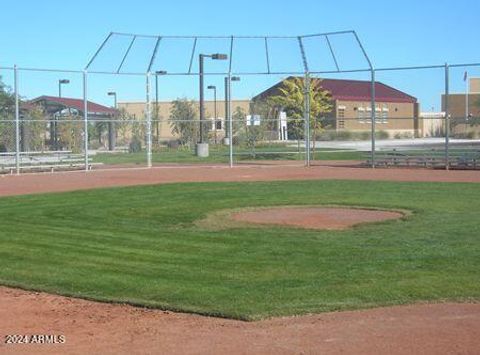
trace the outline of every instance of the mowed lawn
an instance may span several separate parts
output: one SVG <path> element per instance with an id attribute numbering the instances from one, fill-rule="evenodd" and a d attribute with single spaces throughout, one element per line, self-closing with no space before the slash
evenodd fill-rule
<path id="1" fill-rule="evenodd" d="M 228 147 L 220 147 L 210 146 L 210 156 L 206 158 L 199 158 L 193 152 L 184 150 L 167 150 L 160 152 L 153 152 L 152 157 L 152 163 L 220 163 L 227 164 L 229 161 L 229 152 Z M 254 155 L 249 149 L 235 149 L 234 162 L 266 161 L 275 160 L 296 160 L 301 161 L 305 159 L 305 153 L 302 148 L 301 153 L 296 152 L 296 147 L 273 146 L 275 147 L 267 147 L 257 148 Z M 135 153 L 98 153 L 90 158 L 95 163 L 100 163 L 108 165 L 131 164 L 142 165 L 146 165 L 147 161 L 147 157 L 146 152 L 139 152 Z M 352 150 L 339 150 L 317 149 L 314 155 L 312 152 L 312 159 L 321 161 L 328 160 L 349 160 L 366 161 L 366 153 Z"/>
<path id="2" fill-rule="evenodd" d="M 453 183 L 414 183 L 347 181 L 292 181 L 286 182 L 236 183 L 198 183 L 103 189 L 65 193 L 0 198 L 0 284 L 105 301 L 125 302 L 164 309 L 251 320 L 270 317 L 428 301 L 478 301 L 480 297 L 480 185 Z M 360 226 L 346 231 L 318 231 L 289 228 L 260 228 L 253 225 L 247 228 L 211 231 L 197 227 L 194 222 L 214 211 L 252 206 L 328 204 L 404 209 L 414 212 L 407 219 Z"/>

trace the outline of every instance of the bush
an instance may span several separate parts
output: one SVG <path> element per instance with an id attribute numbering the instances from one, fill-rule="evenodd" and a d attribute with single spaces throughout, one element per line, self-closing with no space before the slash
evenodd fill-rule
<path id="1" fill-rule="evenodd" d="M 352 131 L 346 130 L 336 131 L 331 130 L 322 132 L 317 135 L 317 139 L 321 141 L 336 141 L 336 140 L 340 141 L 351 140 L 355 141 L 362 140 L 370 140 L 371 135 L 370 131 Z M 377 131 L 375 135 L 377 139 L 387 139 L 390 137 L 388 131 Z"/>
<path id="2" fill-rule="evenodd" d="M 235 137 L 234 135 L 232 142 L 234 146 L 239 146 L 244 144 L 245 143 L 245 139 L 244 138 L 246 137 L 237 135 Z"/>
<path id="3" fill-rule="evenodd" d="M 352 140 L 353 138 L 353 133 L 350 131 L 338 131 L 340 132 L 336 132 L 336 137 L 334 137 L 338 140 Z"/>
<path id="4" fill-rule="evenodd" d="M 387 131 L 380 131 L 376 132 L 376 138 L 379 139 L 388 139 L 389 137 L 389 135 Z"/>
<path id="5" fill-rule="evenodd" d="M 476 134 L 474 131 L 469 131 L 467 132 L 452 132 L 451 135 L 452 138 L 461 139 L 475 139 L 477 135 Z"/>
<path id="6" fill-rule="evenodd" d="M 371 136 L 370 132 L 368 131 L 362 131 L 361 133 L 360 131 L 359 138 L 361 140 L 369 140 Z"/>
<path id="7" fill-rule="evenodd" d="M 337 136 L 337 133 L 334 131 L 324 131 L 317 134 L 317 140 L 322 141 L 331 141 L 336 140 Z"/>
<path id="8" fill-rule="evenodd" d="M 137 153 L 141 151 L 142 149 L 142 145 L 141 140 L 137 137 L 133 137 L 129 145 L 129 153 Z"/>
<path id="9" fill-rule="evenodd" d="M 178 149 L 180 145 L 180 144 L 179 140 L 169 140 L 167 143 L 167 147 L 171 149 Z"/>

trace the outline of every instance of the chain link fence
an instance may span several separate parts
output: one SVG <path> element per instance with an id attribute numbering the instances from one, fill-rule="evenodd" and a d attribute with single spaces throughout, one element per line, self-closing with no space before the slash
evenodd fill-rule
<path id="1" fill-rule="evenodd" d="M 0 68 L 1 83 L 0 118 L 0 173 L 13 173 L 77 169 L 81 170 L 199 164 L 232 166 L 240 164 L 287 165 L 325 165 L 478 169 L 480 157 L 480 95 L 475 78 L 480 78 L 480 64 L 455 64 L 438 66 L 376 69 L 374 91 L 372 92 L 371 71 L 315 73 L 308 74 L 308 87 L 314 87 L 309 96 L 305 76 L 287 72 L 273 75 L 247 75 L 240 77 L 206 75 L 207 96 L 203 124 L 199 119 L 198 97 L 187 95 L 198 90 L 198 76 L 179 77 L 164 75 L 124 75 L 17 68 Z M 278 85 L 286 79 L 297 80 L 297 91 L 284 95 L 285 102 L 279 99 Z M 249 99 L 234 99 L 236 91 L 255 88 Z M 174 99 L 168 96 L 170 88 L 185 92 L 185 96 Z M 199 143 L 208 143 L 208 152 L 199 152 Z M 323 99 L 316 96 L 319 91 L 327 94 Z M 294 100 L 293 109 L 287 100 Z"/>

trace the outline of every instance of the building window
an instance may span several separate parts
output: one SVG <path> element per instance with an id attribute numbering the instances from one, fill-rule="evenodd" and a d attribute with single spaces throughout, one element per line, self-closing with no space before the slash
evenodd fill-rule
<path id="1" fill-rule="evenodd" d="M 371 123 L 372 112 L 372 108 L 370 105 L 368 108 L 367 106 L 366 113 L 366 118 L 365 122 L 367 123 Z"/>
<path id="2" fill-rule="evenodd" d="M 384 124 L 388 123 L 388 116 L 389 110 L 387 106 L 388 105 L 383 105 L 381 115 L 381 122 Z"/>
<path id="3" fill-rule="evenodd" d="M 344 129 L 345 127 L 345 111 L 346 107 L 344 106 L 339 106 L 338 108 L 338 112 L 337 116 L 338 120 L 338 128 L 340 129 Z"/>
<path id="4" fill-rule="evenodd" d="M 378 106 L 376 106 L 375 110 L 375 114 L 376 122 L 379 123 L 383 123 L 382 120 L 382 112 L 380 107 Z"/>
<path id="5" fill-rule="evenodd" d="M 360 124 L 361 123 L 365 123 L 365 113 L 366 115 L 365 108 L 361 106 L 357 108 L 357 116 Z"/>
<path id="6" fill-rule="evenodd" d="M 222 120 L 218 119 L 216 122 L 216 129 L 218 130 L 222 130 Z"/>

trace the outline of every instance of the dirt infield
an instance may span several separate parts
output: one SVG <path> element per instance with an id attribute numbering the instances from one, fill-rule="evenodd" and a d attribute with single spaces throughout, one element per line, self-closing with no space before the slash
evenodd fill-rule
<path id="1" fill-rule="evenodd" d="M 27 174 L 18 176 L 10 175 L 0 175 L 0 196 L 37 193 L 65 191 L 113 186 L 124 186 L 178 182 L 233 181 L 311 180 L 316 179 L 338 179 L 361 180 L 448 182 L 475 182 L 480 183 L 480 171 L 455 171 L 412 169 L 379 169 L 318 166 L 307 168 L 295 166 L 258 166 L 250 165 L 231 168 L 223 166 L 183 166 L 160 167 L 149 169 L 111 169 L 86 172 L 81 171 L 52 173 Z"/>
<path id="2" fill-rule="evenodd" d="M 264 354 L 318 354 L 476 354 L 480 348 L 480 304 L 456 304 L 452 303 L 390 307 L 350 312 L 329 313 L 300 317 L 282 318 L 250 323 L 137 308 L 128 306 L 107 304 L 0 287 L 0 353 L 46 354 L 51 352 L 77 354 L 93 353 L 104 354 L 139 354 L 150 353 L 195 354 L 253 353 Z M 133 169 L 22 175 L 22 176 L 0 176 L 0 196 L 85 189 L 101 187 L 196 181 L 249 181 L 335 179 L 404 181 L 480 182 L 480 171 L 445 171 L 397 169 L 368 169 L 320 166 L 307 169 L 293 166 L 242 166 L 231 169 L 217 166 L 196 167 L 166 167 L 150 169 Z M 66 344 L 4 344 L 6 334 L 36 334 L 65 335 Z"/>
<path id="3" fill-rule="evenodd" d="M 436 354 L 475 354 L 480 348 L 480 304 L 442 304 L 402 306 L 359 311 L 332 313 L 290 318 L 280 318 L 252 323 L 143 309 L 122 305 L 103 304 L 94 302 L 0 287 L 0 325 L 2 340 L 0 353 L 46 354 L 51 353 L 86 354 L 239 354 Z M 31 334 L 64 335 L 65 344 L 4 344 L 5 334 Z"/>
<path id="4" fill-rule="evenodd" d="M 247 211 L 232 213 L 231 218 L 236 221 L 252 223 L 256 224 L 279 225 L 292 226 L 309 229 L 339 230 L 351 227 L 361 223 L 368 223 L 400 218 L 404 217 L 403 213 L 388 211 L 363 209 L 357 208 L 344 208 L 312 207 L 308 208 L 292 207 L 282 207 L 278 208 L 265 208 L 252 211 Z"/>

